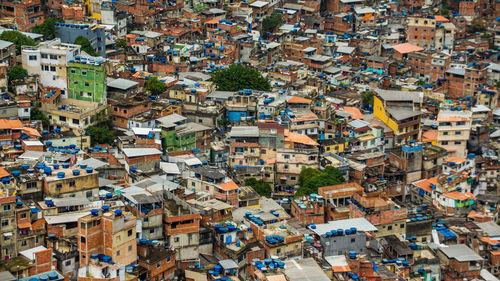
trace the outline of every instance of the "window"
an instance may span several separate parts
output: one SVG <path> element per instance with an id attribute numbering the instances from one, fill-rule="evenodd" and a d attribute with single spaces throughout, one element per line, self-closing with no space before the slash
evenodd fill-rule
<path id="1" fill-rule="evenodd" d="M 285 164 L 284 167 L 284 169 L 288 169 L 289 167 L 289 166 Z"/>
<path id="2" fill-rule="evenodd" d="M 50 59 L 54 59 L 53 60 L 57 59 L 57 56 L 55 55 L 50 55 Z"/>
<path id="3" fill-rule="evenodd" d="M 134 233 L 133 232 L 132 229 L 128 230 L 128 236 L 130 236 Z"/>
<path id="4" fill-rule="evenodd" d="M 78 85 L 78 81 L 74 81 L 74 85 Z"/>
<path id="5" fill-rule="evenodd" d="M 75 187 L 75 181 L 70 181 L 69 184 L 70 187 Z"/>
<path id="6" fill-rule="evenodd" d="M 404 224 L 400 224 L 400 228 L 404 228 Z"/>
<path id="7" fill-rule="evenodd" d="M 448 145 L 448 141 L 442 141 L 442 145 Z"/>
<path id="8" fill-rule="evenodd" d="M 77 119 L 72 119 L 72 123 L 76 125 L 79 125 L 79 120 Z"/>
<path id="9" fill-rule="evenodd" d="M 88 87 L 89 85 L 89 83 L 87 82 L 85 82 L 85 86 Z"/>
<path id="10" fill-rule="evenodd" d="M 161 266 L 161 262 L 158 262 L 157 264 L 157 268 L 160 268 Z"/>
<path id="11" fill-rule="evenodd" d="M 194 187 L 195 186 L 195 182 L 193 182 L 190 184 Z"/>
<path id="12" fill-rule="evenodd" d="M 35 55 L 30 55 L 29 58 L 30 62 L 31 61 L 37 60 L 37 56 Z"/>
<path id="13" fill-rule="evenodd" d="M 116 253 L 117 256 L 120 256 L 120 251 L 119 249 Z"/>
<path id="14" fill-rule="evenodd" d="M 179 241 L 179 237 L 175 237 L 174 239 L 174 243 L 180 242 Z"/>
<path id="15" fill-rule="evenodd" d="M 49 66 L 47 65 L 45 65 L 44 68 L 45 71 L 48 71 L 49 70 Z"/>
<path id="16" fill-rule="evenodd" d="M 48 58 L 47 54 L 41 54 L 41 58 L 46 59 Z"/>
<path id="17" fill-rule="evenodd" d="M 21 246 L 26 246 L 27 245 L 27 241 L 26 240 L 22 240 L 24 241 L 21 241 Z"/>
<path id="18" fill-rule="evenodd" d="M 461 131 L 457 131 L 456 130 L 455 135 L 461 135 Z"/>
<path id="19" fill-rule="evenodd" d="M 155 231 L 156 230 L 152 228 L 151 230 L 150 228 L 150 234 L 153 234 Z"/>
<path id="20" fill-rule="evenodd" d="M 68 261 L 65 261 L 64 265 L 65 263 L 65 266 L 70 266 L 71 264 L 71 260 L 66 260 Z"/>
<path id="21" fill-rule="evenodd" d="M 61 189 L 62 188 L 62 184 L 56 184 L 56 189 Z"/>
<path id="22" fill-rule="evenodd" d="M 76 72 L 76 70 L 72 69 L 71 72 L 73 74 L 77 73 Z"/>
<path id="23" fill-rule="evenodd" d="M 390 230 L 388 231 L 392 230 L 392 224 L 390 227 L 389 225 L 387 229 Z"/>
<path id="24" fill-rule="evenodd" d="M 64 116 L 59 116 L 59 120 L 65 122 L 66 121 L 66 117 Z"/>
<path id="25" fill-rule="evenodd" d="M 93 195 L 92 191 L 87 191 L 86 193 L 86 197 L 89 198 L 93 197 Z"/>
<path id="26" fill-rule="evenodd" d="M 54 66 L 50 66 L 50 71 L 54 72 L 55 70 L 56 72 L 56 67 Z"/>
<path id="27" fill-rule="evenodd" d="M 8 205 L 4 205 L 4 209 L 3 207 L 4 211 L 9 211 L 11 209 L 11 205 L 9 203 Z"/>
<path id="28" fill-rule="evenodd" d="M 284 157 L 286 159 L 290 159 L 290 155 L 285 154 Z"/>
<path id="29" fill-rule="evenodd" d="M 21 213 L 20 216 L 21 219 L 26 219 L 27 215 L 26 213 Z"/>
<path id="30" fill-rule="evenodd" d="M 86 75 L 87 74 L 86 70 L 82 70 L 82 75 Z"/>
<path id="31" fill-rule="evenodd" d="M 443 132 L 443 135 L 448 135 L 448 132 Z"/>
<path id="32" fill-rule="evenodd" d="M 461 143 L 461 141 L 455 141 L 454 144 L 456 145 L 460 145 Z"/>
<path id="33" fill-rule="evenodd" d="M 81 243 L 86 243 L 86 238 L 82 236 L 80 240 L 81 240 Z"/>
<path id="34" fill-rule="evenodd" d="M 7 219 L 1 221 L 1 226 L 4 227 L 9 225 L 9 220 Z"/>
<path id="35" fill-rule="evenodd" d="M 355 238 L 351 238 L 351 243 L 355 243 L 356 239 Z"/>

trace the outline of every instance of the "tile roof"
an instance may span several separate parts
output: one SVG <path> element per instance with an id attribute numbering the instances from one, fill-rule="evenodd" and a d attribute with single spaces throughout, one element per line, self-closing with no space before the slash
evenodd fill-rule
<path id="1" fill-rule="evenodd" d="M 288 103 L 297 104 L 301 104 L 306 103 L 308 104 L 312 102 L 311 100 L 297 96 L 294 96 L 287 101 Z"/>
<path id="2" fill-rule="evenodd" d="M 423 51 L 425 49 L 423 48 L 410 43 L 403 43 L 391 47 L 399 53 L 404 54 L 410 53 L 413 52 Z"/>
<path id="3" fill-rule="evenodd" d="M 219 184 L 220 188 L 225 191 L 239 190 L 239 187 L 233 180 L 227 182 Z"/>

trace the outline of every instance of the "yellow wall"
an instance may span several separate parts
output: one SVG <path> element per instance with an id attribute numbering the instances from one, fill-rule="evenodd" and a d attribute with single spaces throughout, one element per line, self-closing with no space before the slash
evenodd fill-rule
<path id="1" fill-rule="evenodd" d="M 384 106 L 382 101 L 376 96 L 374 98 L 374 106 L 373 104 L 374 116 L 376 117 L 386 124 L 393 131 L 395 135 L 398 134 L 398 129 L 399 131 L 398 125 L 395 121 L 389 118 L 385 112 Z"/>
<path id="2" fill-rule="evenodd" d="M 329 152 L 337 154 L 338 153 L 343 153 L 348 144 L 348 142 L 344 142 L 346 143 L 341 143 L 329 145 L 325 145 L 324 148 L 325 152 Z"/>

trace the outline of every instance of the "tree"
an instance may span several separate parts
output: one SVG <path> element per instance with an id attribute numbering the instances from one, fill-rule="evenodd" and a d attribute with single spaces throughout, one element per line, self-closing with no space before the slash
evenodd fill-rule
<path id="1" fill-rule="evenodd" d="M 161 93 L 165 92 L 166 88 L 166 85 L 156 77 L 152 76 L 154 77 L 149 77 L 146 81 L 145 85 L 145 89 L 151 92 L 152 94 L 157 95 L 161 94 Z"/>
<path id="2" fill-rule="evenodd" d="M 307 195 L 318 192 L 318 188 L 321 187 L 335 185 L 343 183 L 345 180 L 340 170 L 336 168 L 331 166 L 327 166 L 323 171 L 318 171 L 319 173 L 315 173 L 307 169 L 303 169 L 299 176 L 299 182 L 301 178 L 306 180 L 301 182 L 300 186 L 297 190 L 295 194 L 297 196 L 302 196 Z"/>
<path id="3" fill-rule="evenodd" d="M 276 29 L 274 28 L 281 26 L 283 22 L 283 21 L 280 14 L 278 13 L 274 13 L 269 16 L 265 17 L 262 22 L 262 30 L 263 32 L 265 37 L 267 38 L 268 31 L 270 33 L 271 33 Z"/>
<path id="4" fill-rule="evenodd" d="M 89 134 L 91 139 L 91 145 L 104 144 L 113 144 L 115 139 L 116 138 L 114 134 L 112 133 L 110 128 L 105 126 L 104 127 L 90 126 L 86 128 L 86 130 Z"/>
<path id="5" fill-rule="evenodd" d="M 22 67 L 23 66 L 15 65 L 7 72 L 7 75 L 9 83 L 16 80 L 23 79 L 27 74 L 27 70 Z"/>
<path id="6" fill-rule="evenodd" d="M 34 106 L 31 110 L 30 115 L 30 119 L 33 120 L 41 120 L 43 128 L 48 129 L 50 125 L 50 122 L 48 118 L 45 113 L 38 108 L 39 107 Z"/>
<path id="7" fill-rule="evenodd" d="M 321 173 L 318 169 L 310 168 L 304 168 L 299 175 L 298 185 L 302 185 L 308 181 L 312 178 L 321 174 Z"/>
<path id="8" fill-rule="evenodd" d="M 115 43 L 116 47 L 121 48 L 126 48 L 127 45 L 126 40 L 122 39 L 117 39 Z"/>
<path id="9" fill-rule="evenodd" d="M 444 8 L 440 10 L 440 14 L 443 16 L 449 16 L 450 13 L 448 9 Z"/>
<path id="10" fill-rule="evenodd" d="M 86 38 L 82 36 L 78 36 L 75 40 L 74 44 L 80 45 L 82 50 L 86 52 L 88 54 L 92 56 L 99 56 L 95 51 L 92 46 L 89 40 Z"/>
<path id="11" fill-rule="evenodd" d="M 245 89 L 250 89 L 264 91 L 271 91 L 271 86 L 268 79 L 263 77 L 259 71 L 255 69 L 247 67 L 238 64 L 234 64 L 225 69 L 219 69 L 212 73 L 212 78 L 213 82 L 217 85 L 217 89 L 223 91 L 237 91 Z"/>
<path id="12" fill-rule="evenodd" d="M 474 19 L 469 27 L 468 26 L 467 32 L 470 33 L 482 32 L 486 30 L 486 28 L 482 21 L 479 19 Z"/>
<path id="13" fill-rule="evenodd" d="M 272 189 L 270 184 L 266 182 L 265 182 L 261 179 L 257 180 L 256 178 L 247 178 L 245 181 L 245 185 L 248 186 L 252 187 L 258 194 L 262 196 L 269 197 L 271 196 Z"/>
<path id="14" fill-rule="evenodd" d="M 64 20 L 60 18 L 52 17 L 50 17 L 45 19 L 43 23 L 34 27 L 32 31 L 35 33 L 42 34 L 46 40 L 50 40 L 56 38 L 57 34 L 57 31 L 55 27 L 55 23 L 58 22 L 64 22 Z"/>
<path id="15" fill-rule="evenodd" d="M 16 53 L 18 56 L 21 52 L 21 47 L 26 45 L 27 46 L 34 46 L 36 45 L 35 41 L 31 38 L 17 31 L 13 31 L 9 30 L 10 31 L 5 31 L 0 34 L 0 40 L 8 41 L 13 43 L 16 47 Z"/>
<path id="16" fill-rule="evenodd" d="M 366 91 L 361 94 L 362 98 L 362 106 L 364 109 L 368 109 L 371 106 L 373 106 L 374 100 L 375 92 L 371 91 Z"/>

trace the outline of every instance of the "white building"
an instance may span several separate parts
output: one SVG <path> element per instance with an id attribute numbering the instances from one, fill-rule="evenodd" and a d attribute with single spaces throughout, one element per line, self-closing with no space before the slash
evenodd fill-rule
<path id="1" fill-rule="evenodd" d="M 41 83 L 43 87 L 53 87 L 60 88 L 61 90 L 62 97 L 67 98 L 67 70 L 66 66 L 69 61 L 74 60 L 75 56 L 80 55 L 80 45 L 61 43 L 60 39 L 57 38 L 52 40 L 43 42 L 38 46 L 34 47 L 28 46 L 23 46 L 21 55 L 22 57 L 22 66 L 27 70 L 29 75 L 39 75 Z"/>

